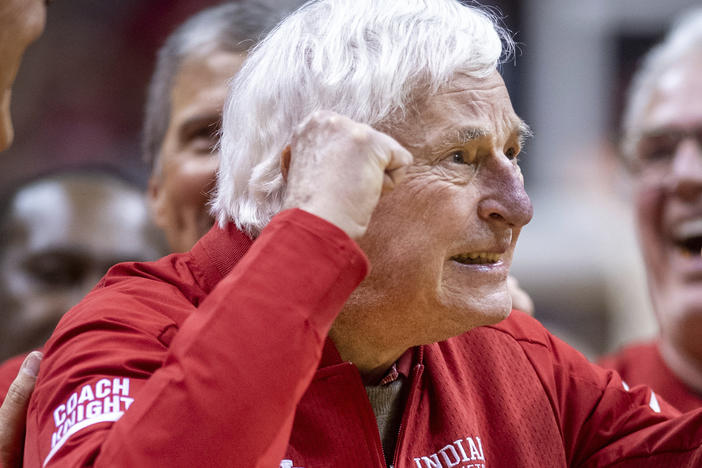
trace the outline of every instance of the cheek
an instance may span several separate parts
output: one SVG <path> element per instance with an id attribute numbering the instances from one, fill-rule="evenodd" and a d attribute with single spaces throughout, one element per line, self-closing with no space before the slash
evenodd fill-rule
<path id="1" fill-rule="evenodd" d="M 449 196 L 450 190 L 436 190 L 436 187 L 427 186 L 414 190 L 412 185 L 406 185 L 395 191 L 383 196 L 374 213 L 366 235 L 358 242 L 373 264 L 373 268 L 385 275 L 394 275 L 399 271 L 409 279 L 410 277 L 430 275 L 439 271 L 445 258 L 447 248 L 459 228 L 453 213 L 455 200 Z"/>
<path id="2" fill-rule="evenodd" d="M 665 203 L 665 196 L 663 190 L 657 186 L 640 185 L 636 187 L 635 198 L 636 222 L 642 258 L 646 267 L 649 285 L 655 291 L 659 284 L 666 276 L 666 252 L 662 224 L 663 210 Z"/>
<path id="3" fill-rule="evenodd" d="M 660 232 L 661 228 L 662 212 L 664 204 L 664 191 L 659 185 L 652 185 L 640 184 L 636 187 L 635 196 L 635 205 L 637 226 L 643 242 L 649 242 L 653 240 L 653 236 L 657 237 L 656 234 Z"/>
<path id="4" fill-rule="evenodd" d="M 216 162 L 206 158 L 195 158 L 184 161 L 172 168 L 167 176 L 169 188 L 169 194 L 172 198 L 174 203 L 181 205 L 183 204 L 201 206 L 205 209 L 205 205 L 214 186 L 216 169 Z"/>

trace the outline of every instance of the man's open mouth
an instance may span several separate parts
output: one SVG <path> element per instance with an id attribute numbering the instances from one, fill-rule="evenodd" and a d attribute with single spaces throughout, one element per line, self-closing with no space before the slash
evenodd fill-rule
<path id="1" fill-rule="evenodd" d="M 498 263 L 501 259 L 502 255 L 498 253 L 492 253 L 481 252 L 477 253 L 470 253 L 462 254 L 451 257 L 451 260 L 455 261 L 462 264 L 474 265 L 493 264 Z"/>
<path id="2" fill-rule="evenodd" d="M 673 243 L 683 254 L 699 256 L 702 250 L 702 219 L 696 219 L 681 223 L 675 227 L 672 237 L 673 239 Z"/>

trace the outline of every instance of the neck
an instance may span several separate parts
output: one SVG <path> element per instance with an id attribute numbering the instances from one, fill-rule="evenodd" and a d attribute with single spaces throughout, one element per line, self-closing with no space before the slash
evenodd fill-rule
<path id="1" fill-rule="evenodd" d="M 377 342 L 367 335 L 350 332 L 344 327 L 340 326 L 335 323 L 329 334 L 343 360 L 351 362 L 357 367 L 361 375 L 364 385 L 373 385 L 380 381 L 391 367 L 408 348 L 400 346 L 391 347 L 381 342 Z"/>
<path id="2" fill-rule="evenodd" d="M 678 349 L 666 340 L 663 340 L 660 346 L 661 355 L 664 361 L 675 375 L 686 385 L 697 393 L 702 395 L 702 369 L 699 364 L 682 350 Z"/>

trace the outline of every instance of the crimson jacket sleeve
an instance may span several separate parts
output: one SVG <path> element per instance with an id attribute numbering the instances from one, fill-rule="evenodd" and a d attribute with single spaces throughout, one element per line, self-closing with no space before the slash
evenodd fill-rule
<path id="1" fill-rule="evenodd" d="M 237 265 L 200 304 L 193 304 L 182 290 L 145 274 L 100 286 L 66 316 L 48 344 L 37 388 L 30 405 L 24 466 L 169 467 L 218 466 L 277 467 L 286 448 L 296 407 L 315 371 L 328 330 L 344 302 L 367 273 L 367 260 L 355 243 L 336 227 L 307 213 L 292 209 L 276 216 Z M 180 278 L 198 274 L 175 264 L 173 269 Z M 188 315 L 179 330 L 174 329 L 172 316 Z"/>
<path id="2" fill-rule="evenodd" d="M 606 467 L 653 467 L 668 466 L 685 467 L 702 466 L 702 409 L 683 415 L 645 386 L 629 387 L 615 371 L 604 369 L 591 363 L 583 356 L 558 338 L 548 335 L 546 340 L 523 340 L 522 346 L 540 378 L 550 400 L 563 437 L 568 466 Z"/>

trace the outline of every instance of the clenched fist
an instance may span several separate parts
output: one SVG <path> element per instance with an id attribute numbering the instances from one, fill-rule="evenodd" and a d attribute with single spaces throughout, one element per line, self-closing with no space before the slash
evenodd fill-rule
<path id="1" fill-rule="evenodd" d="M 316 215 L 334 224 L 343 230 L 353 239 L 358 239 L 365 233 L 373 211 L 379 200 L 382 192 L 393 189 L 403 178 L 407 167 L 413 160 L 412 155 L 391 137 L 366 125 L 329 111 L 317 111 L 312 114 L 296 129 L 289 148 L 283 156 L 283 172 L 287 177 L 287 186 L 283 209 L 299 208 Z"/>

